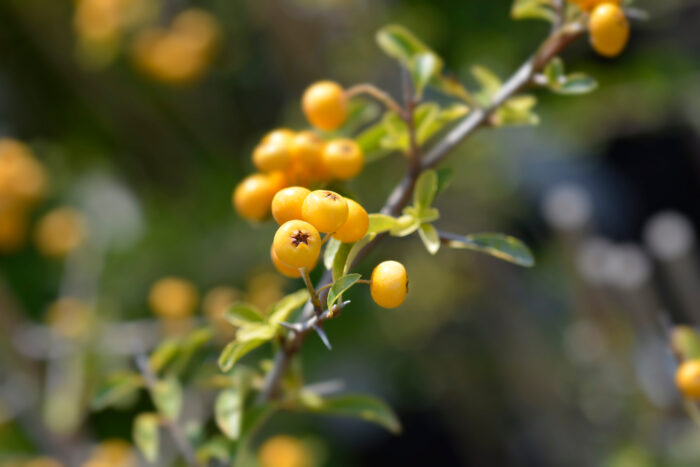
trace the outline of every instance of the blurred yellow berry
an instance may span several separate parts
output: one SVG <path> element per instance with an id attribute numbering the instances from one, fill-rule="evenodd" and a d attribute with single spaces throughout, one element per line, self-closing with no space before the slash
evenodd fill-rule
<path id="1" fill-rule="evenodd" d="M 284 289 L 285 282 L 279 275 L 271 272 L 265 272 L 263 273 L 255 274 L 250 280 L 247 286 L 247 292 L 246 301 L 261 310 L 266 310 L 271 306 L 278 302 L 284 295 Z"/>
<path id="2" fill-rule="evenodd" d="M 406 271 L 404 267 L 401 263 L 394 261 L 384 261 L 375 267 L 372 274 L 370 288 L 372 298 L 378 305 L 384 308 L 395 308 L 401 305 L 405 299 L 408 291 L 408 280 Z"/>
<path id="3" fill-rule="evenodd" d="M 173 277 L 166 277 L 153 284 L 150 290 L 148 300 L 152 311 L 157 315 L 164 318 L 185 318 L 191 316 L 194 312 L 197 306 L 199 297 L 196 287 L 190 282 L 184 279 Z"/>
<path id="4" fill-rule="evenodd" d="M 341 228 L 336 231 L 333 235 L 334 238 L 344 243 L 352 243 L 358 241 L 364 237 L 367 232 L 369 225 L 369 217 L 365 209 L 358 203 L 353 200 L 346 198 L 348 209 L 348 214 L 347 219 Z"/>
<path id="5" fill-rule="evenodd" d="M 258 221 L 263 220 L 270 213 L 270 205 L 273 198 L 279 187 L 279 182 L 275 180 L 272 176 L 264 174 L 254 174 L 247 177 L 237 185 L 233 193 L 233 205 L 240 216 L 249 220 Z"/>
<path id="6" fill-rule="evenodd" d="M 609 3 L 620 4 L 622 0 L 569 0 L 570 2 L 578 5 L 581 10 L 587 11 L 591 10 L 598 5 L 604 3 Z"/>
<path id="7" fill-rule="evenodd" d="M 93 325 L 93 317 L 91 305 L 80 299 L 71 297 L 63 297 L 52 303 L 47 310 L 46 321 L 56 334 L 67 339 L 74 339 L 86 336 Z"/>
<path id="8" fill-rule="evenodd" d="M 272 214 L 277 223 L 280 225 L 290 220 L 298 219 L 302 219 L 302 204 L 311 191 L 306 188 L 297 186 L 293 186 L 278 191 L 273 198 L 271 206 Z"/>
<path id="9" fill-rule="evenodd" d="M 240 299 L 240 295 L 239 291 L 232 287 L 224 286 L 220 286 L 210 289 L 204 296 L 202 306 L 205 315 L 210 322 L 214 327 L 217 333 L 223 336 L 232 336 L 236 329 L 226 320 L 225 315 L 229 307 Z"/>
<path id="10" fill-rule="evenodd" d="M 263 143 L 254 148 L 252 159 L 256 168 L 262 172 L 268 172 L 284 170 L 288 168 L 292 161 L 288 145 L 278 141 L 276 142 Z"/>
<path id="11" fill-rule="evenodd" d="M 36 160 L 29 147 L 18 141 L 12 139 L 2 138 L 0 142 L 0 199 L 28 204 L 33 203 L 43 196 L 46 189 L 46 176 L 43 166 Z"/>
<path id="12" fill-rule="evenodd" d="M 268 144 L 280 144 L 288 147 L 291 145 L 292 141 L 295 136 L 295 132 L 293 130 L 286 128 L 278 128 L 271 131 L 264 135 L 260 143 L 261 145 Z"/>
<path id="13" fill-rule="evenodd" d="M 629 23 L 623 11 L 618 5 L 609 2 L 600 4 L 594 8 L 589 18 L 589 29 L 591 45 L 598 54 L 608 57 L 613 57 L 621 53 L 628 41 L 630 32 L 630 28 Z"/>
<path id="14" fill-rule="evenodd" d="M 197 8 L 189 8 L 181 12 L 174 18 L 172 23 L 171 32 L 182 37 L 187 39 L 191 44 L 193 48 L 197 50 L 208 59 L 210 54 L 217 44 L 221 33 L 220 26 L 216 18 L 210 13 L 204 10 Z"/>
<path id="15" fill-rule="evenodd" d="M 274 237 L 273 244 L 273 250 L 277 257 L 284 263 L 293 268 L 301 268 L 305 267 L 310 268 L 316 263 L 321 247 L 321 239 L 318 230 L 312 225 L 307 222 L 300 220 L 291 220 L 279 227 Z"/>
<path id="16" fill-rule="evenodd" d="M 329 142 L 325 145 L 322 156 L 323 164 L 326 169 L 332 176 L 341 180 L 346 180 L 357 176 L 362 170 L 364 163 L 364 156 L 361 148 L 356 142 L 350 139 L 337 139 Z"/>
<path id="17" fill-rule="evenodd" d="M 344 123 L 347 117 L 347 99 L 343 88 L 337 83 L 330 81 L 319 81 L 308 87 L 305 91 L 302 100 L 302 107 L 308 121 L 314 126 L 322 130 L 328 131 L 337 129 Z"/>
<path id="18" fill-rule="evenodd" d="M 269 439 L 263 443 L 260 449 L 258 459 L 260 467 L 314 467 L 313 452 L 302 442 L 290 436 L 279 435 Z"/>
<path id="19" fill-rule="evenodd" d="M 137 467 L 137 459 L 133 448 L 127 441 L 120 439 L 110 439 L 102 442 L 94 449 L 92 457 L 83 467 L 95 467 L 99 466 L 120 467 Z"/>
<path id="20" fill-rule="evenodd" d="M 294 137 L 290 146 L 290 150 L 293 161 L 303 167 L 315 180 L 322 180 L 326 179 L 328 174 L 323 164 L 322 155 L 325 143 L 317 134 L 311 131 L 302 131 Z"/>
<path id="21" fill-rule="evenodd" d="M 677 387 L 684 396 L 693 399 L 700 399 L 700 360 L 689 360 L 680 364 L 676 372 L 675 378 Z"/>
<path id="22" fill-rule="evenodd" d="M 60 258 L 64 257 L 83 244 L 86 238 L 87 232 L 85 219 L 81 213 L 73 208 L 65 207 L 52 210 L 43 216 L 38 223 L 35 232 L 35 241 L 38 248 L 41 253 L 49 257 Z"/>
<path id="23" fill-rule="evenodd" d="M 305 199 L 302 205 L 302 219 L 313 225 L 319 232 L 326 233 L 334 233 L 344 225 L 348 217 L 348 203 L 342 196 L 334 192 L 326 190 L 317 190 L 310 193 Z"/>
<path id="24" fill-rule="evenodd" d="M 10 253 L 19 249 L 24 243 L 28 227 L 27 215 L 24 209 L 16 203 L 9 203 L 5 204 L 0 204 L 0 253 Z"/>

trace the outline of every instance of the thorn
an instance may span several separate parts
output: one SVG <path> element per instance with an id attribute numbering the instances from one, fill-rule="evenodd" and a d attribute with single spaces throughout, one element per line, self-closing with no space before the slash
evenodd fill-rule
<path id="1" fill-rule="evenodd" d="M 328 338 L 325 332 L 320 326 L 314 324 L 313 328 L 317 333 L 328 350 L 332 350 L 332 347 Z"/>
<path id="2" fill-rule="evenodd" d="M 280 322 L 279 324 L 283 327 L 287 329 L 291 330 L 295 332 L 300 332 L 300 327 L 298 324 L 294 324 L 285 322 Z"/>

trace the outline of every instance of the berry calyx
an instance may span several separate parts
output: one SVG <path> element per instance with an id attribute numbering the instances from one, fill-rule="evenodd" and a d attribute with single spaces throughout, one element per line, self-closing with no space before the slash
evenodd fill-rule
<path id="1" fill-rule="evenodd" d="M 313 84 L 306 89 L 302 98 L 302 108 L 307 118 L 312 125 L 324 131 L 330 131 L 339 128 L 345 121 L 347 117 L 347 100 L 343 88 L 337 83 L 330 81 L 320 81 Z"/>
<path id="2" fill-rule="evenodd" d="M 305 199 L 309 195 L 310 190 L 306 188 L 297 186 L 293 186 L 278 191 L 273 198 L 271 205 L 272 214 L 277 223 L 280 225 L 288 221 L 296 219 L 302 219 L 302 205 Z"/>
<path id="3" fill-rule="evenodd" d="M 364 164 L 364 157 L 363 152 L 359 145 L 354 141 L 350 139 L 337 139 L 328 142 L 324 148 L 322 156 L 323 164 L 328 172 L 334 177 L 343 180 L 351 179 L 360 173 Z"/>
<path id="4" fill-rule="evenodd" d="M 404 267 L 401 263 L 394 261 L 384 261 L 374 268 L 371 278 L 370 291 L 373 299 L 378 305 L 384 308 L 395 308 L 401 305 L 405 299 L 408 291 L 408 280 L 406 271 Z"/>
<path id="5" fill-rule="evenodd" d="M 315 264 L 319 255 L 321 246 L 321 240 L 319 232 L 314 226 L 307 222 L 300 220 L 291 220 L 280 226 L 275 235 L 273 241 L 273 252 L 281 262 L 293 268 L 312 268 Z"/>
<path id="6" fill-rule="evenodd" d="M 677 369 L 675 377 L 676 384 L 681 393 L 685 396 L 692 399 L 700 399 L 700 360 L 689 360 L 682 363 Z"/>
<path id="7" fill-rule="evenodd" d="M 593 48 L 598 54 L 607 57 L 613 57 L 621 53 L 628 41 L 630 32 L 630 28 L 629 23 L 621 7 L 613 3 L 608 2 L 597 5 L 590 14 L 588 26 L 590 35 L 590 41 Z"/>
<path id="8" fill-rule="evenodd" d="M 367 232 L 369 225 L 369 217 L 365 209 L 360 204 L 355 201 L 350 199 L 346 199 L 348 207 L 348 216 L 346 221 L 341 228 L 336 231 L 333 235 L 334 238 L 344 243 L 353 243 L 363 238 Z"/>
<path id="9" fill-rule="evenodd" d="M 302 219 L 311 224 L 320 232 L 327 233 L 333 233 L 340 229 L 345 223 L 348 217 L 348 203 L 342 196 L 334 192 L 327 190 L 317 190 L 310 193 L 305 199 L 302 205 Z"/>

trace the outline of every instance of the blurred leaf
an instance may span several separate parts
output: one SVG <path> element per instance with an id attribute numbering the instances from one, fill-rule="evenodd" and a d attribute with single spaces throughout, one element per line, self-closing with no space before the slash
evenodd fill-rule
<path id="1" fill-rule="evenodd" d="M 244 393 L 238 389 L 234 388 L 230 388 L 222 391 L 217 396 L 214 409 L 216 422 L 221 431 L 230 439 L 235 440 L 239 438 L 241 431 L 244 397 Z"/>
<path id="2" fill-rule="evenodd" d="M 276 328 L 274 324 L 266 323 L 252 323 L 238 329 L 236 333 L 236 341 L 241 342 L 245 342 L 253 340 L 271 340 L 276 334 Z"/>
<path id="3" fill-rule="evenodd" d="M 556 89 L 554 91 L 561 94 L 570 95 L 577 95 L 589 93 L 595 90 L 598 86 L 597 81 L 593 78 L 582 73 L 574 73 L 567 76 L 564 82 Z"/>
<path id="4" fill-rule="evenodd" d="M 362 150 L 364 154 L 364 162 L 368 164 L 384 157 L 390 153 L 390 151 L 383 147 L 381 143 L 387 134 L 387 130 L 384 126 L 383 121 L 380 120 L 379 122 L 369 127 L 355 137 L 355 140 Z"/>
<path id="5" fill-rule="evenodd" d="M 357 418 L 380 425 L 395 434 L 401 433 L 401 425 L 396 415 L 393 411 L 386 403 L 379 399 L 372 396 L 359 394 L 357 395 L 351 395 L 335 396 L 330 398 L 324 399 L 321 405 L 315 404 L 304 408 L 311 411 L 319 413 Z"/>
<path id="6" fill-rule="evenodd" d="M 176 374 L 184 370 L 187 366 L 195 353 L 203 347 L 213 338 L 214 334 L 211 328 L 207 327 L 202 327 L 192 331 L 181 340 L 180 349 L 176 357 L 172 369 L 168 371 Z"/>
<path id="7" fill-rule="evenodd" d="M 231 443 L 225 438 L 220 436 L 216 436 L 207 441 L 197 449 L 196 456 L 198 462 L 203 465 L 215 465 L 224 464 L 228 465 L 231 459 Z"/>
<path id="8" fill-rule="evenodd" d="M 547 79 L 550 86 L 557 86 L 564 75 L 565 69 L 563 60 L 559 57 L 554 57 L 548 62 L 543 71 L 543 73 Z"/>
<path id="9" fill-rule="evenodd" d="M 377 33 L 376 40 L 381 50 L 388 55 L 402 63 L 407 69 L 416 55 L 433 52 L 407 29 L 398 25 L 388 25 L 381 28 Z"/>
<path id="10" fill-rule="evenodd" d="M 352 98 L 348 105 L 348 115 L 342 127 L 336 131 L 332 132 L 332 135 L 349 135 L 353 134 L 366 125 L 376 120 L 380 116 L 381 108 L 379 104 L 369 99 L 361 98 Z"/>
<path id="11" fill-rule="evenodd" d="M 550 0 L 515 0 L 511 10 L 511 16 L 515 19 L 539 19 L 551 22 L 555 22 L 557 18 L 555 11 L 551 7 Z"/>
<path id="12" fill-rule="evenodd" d="M 177 379 L 173 378 L 166 378 L 168 379 L 159 380 L 155 382 L 151 391 L 154 404 L 160 413 L 165 417 L 171 420 L 175 420 L 178 418 L 182 404 L 182 389 Z"/>
<path id="13" fill-rule="evenodd" d="M 539 117 L 533 111 L 537 101 L 535 97 L 530 95 L 521 95 L 509 99 L 500 107 L 494 113 L 492 123 L 497 126 L 506 125 L 537 125 L 539 122 Z"/>
<path id="14" fill-rule="evenodd" d="M 336 280 L 344 274 L 348 256 L 353 247 L 354 244 L 345 244 L 341 244 L 337 253 L 334 259 L 334 262 L 332 268 L 332 280 Z"/>
<path id="15" fill-rule="evenodd" d="M 474 99 L 464 86 L 457 79 L 457 78 L 451 75 L 442 74 L 435 77 L 431 83 L 431 85 L 443 93 L 457 98 L 461 100 L 466 104 L 473 105 L 473 101 Z"/>
<path id="16" fill-rule="evenodd" d="M 452 169 L 448 168 L 441 168 L 436 170 L 437 175 L 438 179 L 437 184 L 437 190 L 436 195 L 441 193 L 447 189 L 451 183 L 454 174 Z"/>
<path id="17" fill-rule="evenodd" d="M 440 247 L 440 239 L 437 231 L 433 225 L 428 223 L 420 225 L 419 233 L 420 237 L 429 253 L 433 255 L 437 253 Z"/>
<path id="18" fill-rule="evenodd" d="M 409 68 L 412 75 L 416 96 L 421 99 L 424 89 L 441 71 L 442 67 L 442 61 L 434 52 L 424 52 L 414 56 Z"/>
<path id="19" fill-rule="evenodd" d="M 379 213 L 373 213 L 369 215 L 369 225 L 367 233 L 370 234 L 376 234 L 388 231 L 392 229 L 396 224 L 396 219 L 391 216 Z"/>
<path id="20" fill-rule="evenodd" d="M 108 376 L 102 385 L 98 388 L 90 406 L 95 410 L 101 410 L 109 406 L 116 404 L 129 397 L 135 392 L 144 386 L 143 378 L 139 374 L 129 371 L 121 371 Z"/>
<path id="21" fill-rule="evenodd" d="M 298 291 L 286 296 L 276 303 L 271 309 L 269 315 L 268 322 L 275 325 L 287 320 L 292 313 L 306 302 L 309 298 L 309 293 L 307 289 L 302 289 Z"/>
<path id="22" fill-rule="evenodd" d="M 248 353 L 267 342 L 267 339 L 259 339 L 257 340 L 252 340 L 245 342 L 232 341 L 224 348 L 219 357 L 218 362 L 219 368 L 224 372 L 228 372 L 235 364 L 239 360 Z"/>
<path id="23" fill-rule="evenodd" d="M 447 246 L 457 249 L 469 249 L 481 252 L 512 263 L 522 266 L 530 267 L 534 265 L 534 259 L 528 247 L 519 240 L 511 236 L 495 233 L 483 233 L 481 234 L 475 234 L 462 237 L 456 236 L 450 239 L 446 242 Z"/>
<path id="24" fill-rule="evenodd" d="M 483 66 L 475 65 L 471 67 L 471 73 L 480 85 L 480 91 L 476 96 L 477 99 L 482 106 L 487 106 L 491 104 L 494 96 L 498 93 L 502 86 L 502 81 L 494 72 Z"/>
<path id="25" fill-rule="evenodd" d="M 177 354 L 179 350 L 180 343 L 179 339 L 173 338 L 169 338 L 159 344 L 149 357 L 149 364 L 152 371 L 157 374 L 171 361 L 172 361 Z"/>
<path id="26" fill-rule="evenodd" d="M 468 114 L 469 109 L 466 105 L 459 103 L 452 104 L 444 109 L 440 109 L 435 103 L 427 103 L 420 105 L 416 112 L 416 116 L 421 108 L 425 106 L 431 106 L 431 112 L 422 119 L 416 123 L 416 138 L 419 145 L 423 144 L 448 124 Z"/>
<path id="27" fill-rule="evenodd" d="M 438 177 L 436 171 L 431 169 L 422 172 L 415 184 L 413 200 L 414 205 L 419 212 L 426 208 L 430 207 L 436 195 L 438 187 Z"/>
<path id="28" fill-rule="evenodd" d="M 382 123 L 385 129 L 385 135 L 380 142 L 382 148 L 390 150 L 399 150 L 406 152 L 410 146 L 410 142 L 408 128 L 402 118 L 392 111 L 387 111 L 382 118 Z"/>
<path id="29" fill-rule="evenodd" d="M 433 207 L 423 209 L 419 212 L 414 206 L 409 206 L 403 209 L 403 213 L 412 217 L 420 223 L 430 223 L 435 221 L 439 219 L 440 215 L 439 210 Z"/>
<path id="30" fill-rule="evenodd" d="M 265 321 L 265 319 L 259 310 L 254 305 L 247 303 L 238 303 L 233 305 L 226 311 L 225 316 L 226 320 L 233 325 L 239 327 L 244 326 L 250 323 L 263 322 Z"/>
<path id="31" fill-rule="evenodd" d="M 324 254 L 324 267 L 329 271 L 333 266 L 334 259 L 336 255 L 341 244 L 341 242 L 335 238 L 331 238 L 327 243 L 325 247 Z"/>
<path id="32" fill-rule="evenodd" d="M 683 360 L 696 359 L 700 358 L 700 336 L 691 326 L 681 325 L 674 328 L 671 335 L 671 345 L 675 353 L 682 357 Z"/>
<path id="33" fill-rule="evenodd" d="M 413 215 L 408 214 L 404 214 L 396 219 L 396 223 L 395 227 L 391 229 L 390 234 L 396 237 L 402 237 L 407 236 L 415 232 L 420 226 L 420 220 Z"/>
<path id="34" fill-rule="evenodd" d="M 342 294 L 356 284 L 359 279 L 361 278 L 361 274 L 353 273 L 339 278 L 334 282 L 329 291 L 327 299 L 327 306 L 328 310 L 331 310 L 334 303 L 340 298 Z"/>
<path id="35" fill-rule="evenodd" d="M 159 418 L 157 414 L 151 413 L 142 413 L 135 418 L 132 435 L 135 444 L 142 453 L 144 457 L 147 461 L 152 463 L 156 461 L 158 457 L 159 445 Z"/>

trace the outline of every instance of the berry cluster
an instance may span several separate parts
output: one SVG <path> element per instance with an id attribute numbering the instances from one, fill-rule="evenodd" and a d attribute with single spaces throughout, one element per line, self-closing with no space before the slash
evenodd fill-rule
<path id="1" fill-rule="evenodd" d="M 594 50 L 599 54 L 606 57 L 613 57 L 619 55 L 623 50 L 628 42 L 630 31 L 629 23 L 623 10 L 620 5 L 620 0 L 569 0 L 578 5 L 581 10 L 589 12 L 588 23 L 590 42 Z"/>
<path id="2" fill-rule="evenodd" d="M 253 152 L 252 159 L 254 166 L 260 171 L 245 178 L 235 189 L 233 195 L 233 203 L 238 213 L 248 220 L 261 221 L 269 215 L 271 202 L 276 193 L 283 188 L 292 186 L 303 187 L 320 187 L 332 180 L 347 180 L 355 177 L 361 172 L 364 165 L 364 154 L 359 145 L 350 138 L 337 138 L 326 141 L 313 131 L 303 131 L 296 133 L 289 129 L 277 129 L 265 135 Z M 302 99 L 302 108 L 309 122 L 319 130 L 330 131 L 340 128 L 347 119 L 347 100 L 346 93 L 340 85 L 329 81 L 321 81 L 312 85 L 306 90 Z"/>

